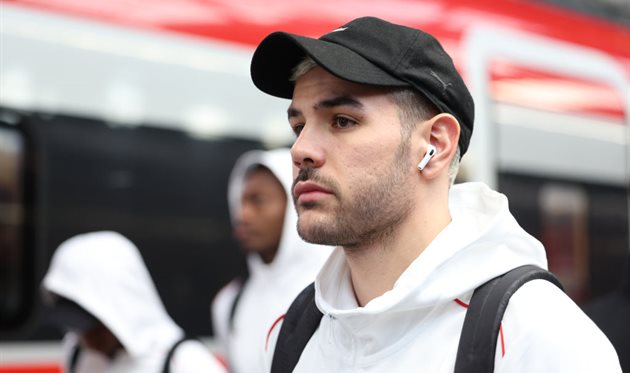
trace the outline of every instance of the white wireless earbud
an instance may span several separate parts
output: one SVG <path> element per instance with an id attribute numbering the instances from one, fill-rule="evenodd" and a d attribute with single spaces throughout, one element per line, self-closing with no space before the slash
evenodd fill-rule
<path id="1" fill-rule="evenodd" d="M 427 150 L 423 158 L 417 166 L 420 171 L 422 171 L 426 166 L 432 157 L 436 154 L 437 150 L 435 146 L 429 144 L 427 148 Z"/>

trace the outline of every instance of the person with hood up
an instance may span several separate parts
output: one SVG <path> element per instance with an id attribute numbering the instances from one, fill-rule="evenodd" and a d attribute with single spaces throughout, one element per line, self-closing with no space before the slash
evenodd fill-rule
<path id="1" fill-rule="evenodd" d="M 523 230 L 509 212 L 507 197 L 478 182 L 453 185 L 461 154 L 466 154 L 473 130 L 474 105 L 472 97 L 448 55 L 435 38 L 425 32 L 372 17 L 362 17 L 336 28 L 318 39 L 281 32 L 270 33 L 259 45 L 252 58 L 251 73 L 255 85 L 268 94 L 291 100 L 287 119 L 296 136 L 291 152 L 296 177 L 292 191 L 298 215 L 298 233 L 308 242 L 337 246 L 315 280 L 314 301 L 321 316 L 292 369 L 275 369 L 287 360 L 275 360 L 276 347 L 290 344 L 277 341 L 285 323 L 273 325 L 267 342 L 266 371 L 321 372 L 412 372 L 453 373 L 463 321 L 474 289 L 486 282 L 526 263 L 546 268 L 546 256 L 542 244 Z M 510 299 L 497 338 L 494 371 L 515 373 L 576 372 L 620 372 L 618 357 L 607 338 L 566 294 L 549 281 L 535 279 L 522 286 Z"/>
<path id="2" fill-rule="evenodd" d="M 183 331 L 168 315 L 139 252 L 135 245 L 119 233 L 108 231 L 98 231 L 74 236 L 61 244 L 53 255 L 50 266 L 43 280 L 42 289 L 45 303 L 48 307 L 48 319 L 66 332 L 63 345 L 66 352 L 65 371 L 72 373 L 224 373 L 225 369 L 199 340 L 185 340 Z"/>
<path id="3" fill-rule="evenodd" d="M 213 300 L 212 315 L 215 337 L 226 355 L 230 371 L 234 373 L 253 373 L 261 371 L 265 339 L 269 327 L 288 307 L 299 291 L 314 280 L 317 273 L 331 252 L 331 248 L 306 243 L 298 236 L 296 228 L 297 217 L 291 196 L 292 170 L 291 157 L 288 149 L 255 150 L 245 153 L 237 160 L 230 176 L 228 187 L 228 200 L 235 236 L 247 254 L 248 276 L 245 280 L 237 278 L 224 287 Z"/>

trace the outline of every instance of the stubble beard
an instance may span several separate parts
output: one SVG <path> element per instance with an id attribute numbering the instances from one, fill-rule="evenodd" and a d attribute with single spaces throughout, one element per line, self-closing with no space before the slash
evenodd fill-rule
<path id="1" fill-rule="evenodd" d="M 374 175 L 368 180 L 357 180 L 355 185 L 350 189 L 351 195 L 341 195 L 339 186 L 335 181 L 317 174 L 316 169 L 302 169 L 294 182 L 310 180 L 324 186 L 332 192 L 338 203 L 333 211 L 328 212 L 308 224 L 301 218 L 301 214 L 310 210 L 314 212 L 322 208 L 322 204 L 317 202 L 299 204 L 294 200 L 298 215 L 297 229 L 300 236 L 307 242 L 324 245 L 341 246 L 347 249 L 368 245 L 385 240 L 392 235 L 414 207 L 413 201 L 405 187 L 407 172 L 410 167 L 409 152 L 410 147 L 408 142 L 403 141 L 398 147 L 392 164 L 387 169 L 391 171 L 380 175 Z"/>

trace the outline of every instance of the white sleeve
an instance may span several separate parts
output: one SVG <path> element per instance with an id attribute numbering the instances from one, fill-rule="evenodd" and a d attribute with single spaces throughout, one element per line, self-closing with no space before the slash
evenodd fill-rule
<path id="1" fill-rule="evenodd" d="M 534 280 L 524 285 L 511 298 L 503 318 L 502 333 L 497 344 L 497 355 L 495 361 L 495 371 L 501 373 L 524 373 L 528 372 L 549 373 L 567 372 L 576 373 L 598 372 L 609 373 L 621 373 L 621 368 L 615 349 L 603 333 L 598 328 L 567 295 L 554 285 L 544 280 Z"/>
<path id="2" fill-rule="evenodd" d="M 194 340 L 190 340 L 181 343 L 176 349 L 171 359 L 170 363 L 171 373 L 227 373 L 227 368 L 222 364 L 211 353 L 201 342 Z"/>

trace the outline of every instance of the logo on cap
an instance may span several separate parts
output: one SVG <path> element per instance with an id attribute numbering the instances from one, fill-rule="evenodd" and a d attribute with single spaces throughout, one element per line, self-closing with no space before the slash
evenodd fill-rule
<path id="1" fill-rule="evenodd" d="M 442 94 L 444 95 L 449 86 L 452 86 L 452 83 L 447 83 L 442 80 L 438 75 L 437 73 L 436 73 L 432 70 L 430 70 L 430 75 L 434 77 L 442 86 Z"/>

